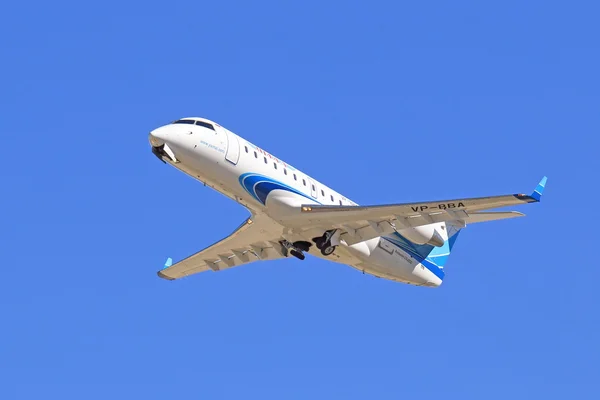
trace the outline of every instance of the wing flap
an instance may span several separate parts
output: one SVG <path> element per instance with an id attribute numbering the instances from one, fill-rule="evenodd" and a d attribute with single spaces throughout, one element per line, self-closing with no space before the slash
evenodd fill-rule
<path id="1" fill-rule="evenodd" d="M 471 213 L 465 221 L 467 223 L 472 223 L 485 222 L 497 220 L 513 218 L 519 217 L 523 217 L 526 215 L 520 212 L 510 211 L 504 212 L 481 212 Z"/>

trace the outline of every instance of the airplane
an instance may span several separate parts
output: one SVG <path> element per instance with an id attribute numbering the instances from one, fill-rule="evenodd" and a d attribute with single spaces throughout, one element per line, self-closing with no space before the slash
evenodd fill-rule
<path id="1" fill-rule="evenodd" d="M 367 206 L 360 206 L 341 194 L 211 120 L 194 117 L 179 119 L 151 131 L 149 138 L 153 154 L 163 162 L 170 165 L 237 202 L 249 210 L 250 215 L 231 235 L 200 251 L 174 264 L 170 257 L 157 275 L 170 281 L 205 271 L 221 271 L 258 261 L 293 257 L 302 260 L 309 254 L 353 267 L 363 273 L 390 280 L 424 287 L 439 287 L 445 276 L 444 268 L 460 231 L 469 224 L 525 216 L 521 213 L 513 211 L 487 211 L 494 208 L 539 202 L 548 178 L 543 177 L 531 195 L 521 194 Z"/>

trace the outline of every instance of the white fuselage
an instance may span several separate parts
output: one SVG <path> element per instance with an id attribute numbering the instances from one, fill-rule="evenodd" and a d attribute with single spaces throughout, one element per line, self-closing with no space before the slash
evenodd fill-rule
<path id="1" fill-rule="evenodd" d="M 213 126 L 214 130 L 199 125 L 182 123 L 165 125 L 151 132 L 150 139 L 152 146 L 167 145 L 175 159 L 163 157 L 166 162 L 248 208 L 254 214 L 264 214 L 281 226 L 282 237 L 291 242 L 298 240 L 311 241 L 314 237 L 323 235 L 323 229 L 304 230 L 287 226 L 280 220 L 281 205 L 291 204 L 358 205 L 339 193 L 312 178 L 212 121 L 200 118 L 190 118 L 189 120 L 202 121 Z M 440 286 L 444 272 L 435 273 L 402 249 L 391 242 L 379 237 L 349 246 L 340 245 L 332 256 L 326 257 L 313 246 L 308 254 L 348 265 L 371 275 L 411 284 L 430 286 Z M 272 186 L 258 193 L 247 190 L 247 186 L 257 176 L 273 182 Z"/>

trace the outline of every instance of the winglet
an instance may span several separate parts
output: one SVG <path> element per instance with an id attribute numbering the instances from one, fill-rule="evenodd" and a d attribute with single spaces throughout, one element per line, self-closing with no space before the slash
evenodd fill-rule
<path id="1" fill-rule="evenodd" d="M 547 177 L 545 175 L 538 184 L 531 196 L 534 199 L 539 202 L 541 199 L 541 197 L 547 181 Z"/>
<path id="2" fill-rule="evenodd" d="M 172 260 L 169 256 L 169 259 L 168 257 L 163 268 L 164 269 L 169 267 L 172 266 Z"/>

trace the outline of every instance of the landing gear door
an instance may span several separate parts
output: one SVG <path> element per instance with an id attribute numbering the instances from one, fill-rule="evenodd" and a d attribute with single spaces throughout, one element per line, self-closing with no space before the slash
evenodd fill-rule
<path id="1" fill-rule="evenodd" d="M 227 149 L 225 159 L 235 165 L 238 163 L 240 155 L 240 146 L 238 137 L 227 129 L 220 127 L 225 132 L 227 140 Z"/>
<path id="2" fill-rule="evenodd" d="M 317 190 L 316 183 L 311 179 L 309 179 L 309 183 L 311 186 L 311 196 L 316 199 L 317 199 L 318 193 L 317 195 Z"/>

